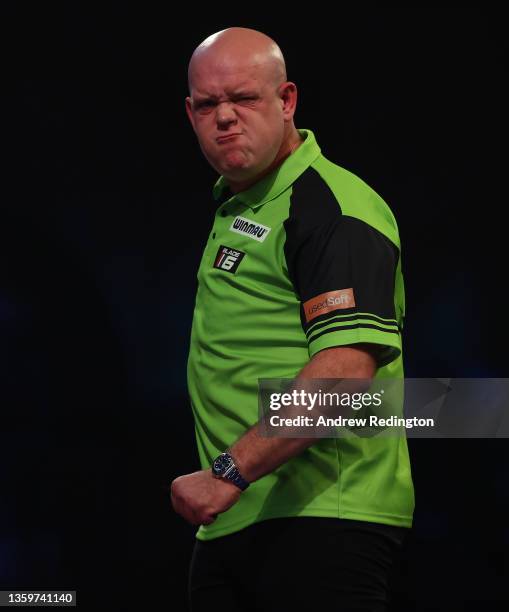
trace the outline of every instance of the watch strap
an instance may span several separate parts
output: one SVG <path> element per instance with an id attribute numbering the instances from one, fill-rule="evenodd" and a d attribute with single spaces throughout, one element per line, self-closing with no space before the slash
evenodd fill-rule
<path id="1" fill-rule="evenodd" d="M 228 480 L 234 484 L 243 491 L 248 488 L 250 483 L 243 478 L 236 466 L 234 466 L 225 473 L 223 477 Z"/>

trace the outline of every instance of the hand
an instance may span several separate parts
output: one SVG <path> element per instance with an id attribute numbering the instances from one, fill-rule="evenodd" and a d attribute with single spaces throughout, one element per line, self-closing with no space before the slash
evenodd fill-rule
<path id="1" fill-rule="evenodd" d="M 223 479 L 214 478 L 210 469 L 181 476 L 172 481 L 171 488 L 171 499 L 174 510 L 190 523 L 196 525 L 208 525 L 216 519 L 218 514 L 227 510 L 238 501 L 241 491 L 237 486 Z"/>

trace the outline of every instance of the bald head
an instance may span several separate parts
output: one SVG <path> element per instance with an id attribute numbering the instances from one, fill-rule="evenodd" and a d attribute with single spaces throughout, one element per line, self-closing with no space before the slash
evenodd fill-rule
<path id="1" fill-rule="evenodd" d="M 228 180 L 230 187 L 237 192 L 246 188 L 274 169 L 291 153 L 301 140 L 293 120 L 297 99 L 297 89 L 295 83 L 287 81 L 284 58 L 277 44 L 267 35 L 251 29 L 235 27 L 220 31 L 208 37 L 195 49 L 189 64 L 189 95 L 185 101 L 187 114 L 195 132 L 203 153 L 211 165 Z"/>
<path id="2" fill-rule="evenodd" d="M 240 73 L 254 68 L 258 69 L 260 75 L 276 87 L 287 80 L 284 57 L 278 45 L 268 36 L 258 31 L 246 28 L 233 27 L 218 32 L 206 38 L 195 50 L 189 63 L 188 72 L 188 80 L 190 95 L 192 95 L 194 84 L 200 82 L 202 74 L 220 73 L 228 71 L 235 71 Z"/>

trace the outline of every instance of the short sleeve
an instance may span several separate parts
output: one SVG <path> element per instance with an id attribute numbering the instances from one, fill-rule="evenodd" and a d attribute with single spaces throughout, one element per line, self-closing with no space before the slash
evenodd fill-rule
<path id="1" fill-rule="evenodd" d="M 310 223 L 308 228 L 301 223 L 288 222 L 285 252 L 289 275 L 301 304 L 301 322 L 308 341 L 310 357 L 325 348 L 360 343 L 369 343 L 380 345 L 377 355 L 378 367 L 385 366 L 401 354 L 401 336 L 395 309 L 395 283 L 399 253 L 398 247 L 381 232 L 364 221 L 341 213 L 338 208 L 328 218 L 317 223 Z"/>

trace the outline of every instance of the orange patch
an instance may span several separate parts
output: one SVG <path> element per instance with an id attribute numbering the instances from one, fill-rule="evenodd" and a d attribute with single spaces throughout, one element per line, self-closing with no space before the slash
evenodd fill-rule
<path id="1" fill-rule="evenodd" d="M 355 307 L 355 302 L 352 288 L 344 289 L 323 293 L 309 300 L 303 304 L 306 320 L 307 323 L 314 318 L 328 312 L 340 309 L 345 309 Z"/>

